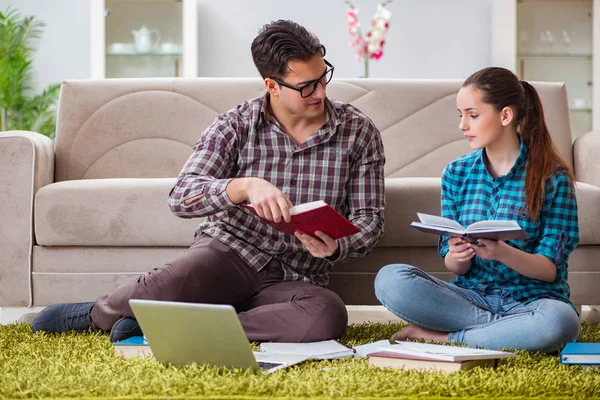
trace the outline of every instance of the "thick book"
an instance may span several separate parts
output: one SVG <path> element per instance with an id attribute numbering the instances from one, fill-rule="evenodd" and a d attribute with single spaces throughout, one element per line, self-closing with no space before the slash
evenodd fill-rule
<path id="1" fill-rule="evenodd" d="M 600 343 L 581 343 L 573 342 L 567 344 L 560 353 L 560 362 L 564 364 L 600 364 Z"/>
<path id="2" fill-rule="evenodd" d="M 454 362 L 463 361 L 488 359 L 511 358 L 517 355 L 511 352 L 473 348 L 413 342 L 398 342 L 395 344 L 379 348 L 380 351 L 391 352 L 407 356 L 416 356 L 432 360 L 437 360 Z"/>
<path id="3" fill-rule="evenodd" d="M 261 218 L 267 224 L 280 231 L 293 235 L 295 231 L 301 231 L 314 237 L 317 230 L 325 233 L 335 239 L 339 239 L 360 232 L 360 229 L 324 201 L 320 200 L 294 206 L 290 209 L 291 219 L 289 223 L 282 221 L 278 223 Z M 257 215 L 253 205 L 243 204 L 241 205 L 250 210 Z"/>
<path id="4" fill-rule="evenodd" d="M 369 354 L 369 359 L 368 363 L 370 367 L 391 368 L 395 368 L 407 370 L 435 371 L 446 372 L 451 372 L 470 369 L 477 367 L 495 367 L 497 364 L 497 359 L 486 359 L 458 361 L 454 362 L 450 361 L 434 360 L 423 357 L 411 355 L 405 355 L 397 353 L 385 351 L 381 351 Z"/>
<path id="5" fill-rule="evenodd" d="M 113 343 L 114 350 L 116 356 L 124 356 L 125 358 L 136 357 L 143 357 L 152 356 L 152 352 L 148 343 L 144 336 L 135 336 Z"/>
<path id="6" fill-rule="evenodd" d="M 522 229 L 516 220 L 490 220 L 480 221 L 464 227 L 457 222 L 447 218 L 417 212 L 420 222 L 412 222 L 411 226 L 423 232 L 444 236 L 457 237 L 461 237 L 475 244 L 479 238 L 497 240 L 524 240 L 529 237 Z"/>

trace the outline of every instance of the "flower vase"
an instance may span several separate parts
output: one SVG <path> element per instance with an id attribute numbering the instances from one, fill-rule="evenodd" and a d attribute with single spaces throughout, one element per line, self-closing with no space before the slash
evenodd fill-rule
<path id="1" fill-rule="evenodd" d="M 369 76 L 369 59 L 367 55 L 365 55 L 364 58 L 364 76 L 361 77 L 368 78 Z"/>

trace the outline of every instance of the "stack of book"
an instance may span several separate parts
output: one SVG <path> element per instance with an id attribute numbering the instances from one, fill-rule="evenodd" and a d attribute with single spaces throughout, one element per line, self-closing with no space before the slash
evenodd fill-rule
<path id="1" fill-rule="evenodd" d="M 431 371 L 450 372 L 469 369 L 476 367 L 496 367 L 498 359 L 516 357 L 515 353 L 463 347 L 407 342 L 380 347 L 378 352 L 369 354 L 369 365 L 373 367 L 381 367 L 396 368 L 408 370 L 413 369 Z"/>

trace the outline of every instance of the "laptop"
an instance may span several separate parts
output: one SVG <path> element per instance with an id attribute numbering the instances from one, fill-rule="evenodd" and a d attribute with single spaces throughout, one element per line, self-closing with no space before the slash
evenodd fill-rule
<path id="1" fill-rule="evenodd" d="M 230 368 L 248 368 L 266 373 L 270 373 L 309 359 L 311 355 L 296 355 L 253 352 L 234 308 L 230 305 L 203 304 L 131 299 L 129 303 L 155 357 L 158 361 L 176 366 L 194 363 L 212 365 Z"/>

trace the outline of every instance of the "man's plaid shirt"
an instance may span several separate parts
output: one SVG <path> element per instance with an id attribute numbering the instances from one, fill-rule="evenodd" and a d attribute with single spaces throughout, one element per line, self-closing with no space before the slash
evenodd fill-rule
<path id="1" fill-rule="evenodd" d="M 540 298 L 551 298 L 563 301 L 573 306 L 569 301 L 570 291 L 567 280 L 568 257 L 578 244 L 579 240 L 577 205 L 572 181 L 562 169 L 545 179 L 545 197 L 539 217 L 534 221 L 526 211 L 526 197 L 524 187 L 528 157 L 528 148 L 521 142 L 520 153 L 514 165 L 507 175 L 494 178 L 489 174 L 484 163 L 484 150 L 477 150 L 450 163 L 442 174 L 442 216 L 458 221 L 461 225 L 466 226 L 481 220 L 516 220 L 530 238 L 522 241 L 506 241 L 510 245 L 529 253 L 543 255 L 556 264 L 557 274 L 554 282 L 547 282 L 526 277 L 497 261 L 487 260 L 475 256 L 472 260 L 472 266 L 469 272 L 457 278 L 451 282 L 461 287 L 479 290 L 488 286 L 509 291 L 515 300 L 527 303 Z M 449 252 L 448 237 L 441 237 L 439 243 L 439 254 L 443 257 Z"/>
<path id="2" fill-rule="evenodd" d="M 367 255 L 382 236 L 384 224 L 384 152 L 380 134 L 370 119 L 351 105 L 326 100 L 327 122 L 301 145 L 297 145 L 274 118 L 268 114 L 268 95 L 245 102 L 233 109 L 220 115 L 201 135 L 169 196 L 169 205 L 176 215 L 186 218 L 209 216 L 198 228 L 196 236 L 203 233 L 215 238 L 231 247 L 255 270 L 259 272 L 274 256 L 282 262 L 286 280 L 305 280 L 325 287 L 328 283 L 328 275 L 333 263 Z M 335 259 L 314 258 L 296 237 L 275 230 L 249 211 L 231 202 L 225 190 L 232 178 L 259 177 L 265 179 L 284 192 L 294 205 L 323 199 L 361 229 L 360 233 L 338 240 L 339 252 Z M 183 201 L 199 195 L 203 196 L 188 204 Z"/>

